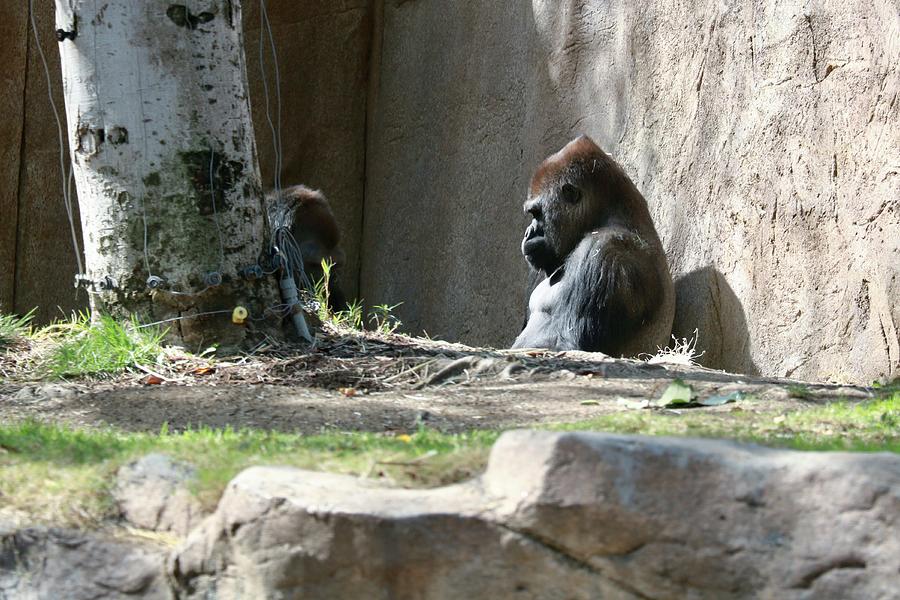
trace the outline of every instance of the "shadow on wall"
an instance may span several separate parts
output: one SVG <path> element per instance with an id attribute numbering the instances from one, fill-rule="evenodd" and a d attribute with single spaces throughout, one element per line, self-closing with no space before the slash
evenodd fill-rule
<path id="1" fill-rule="evenodd" d="M 694 330 L 698 331 L 697 351 L 704 353 L 697 361 L 705 367 L 757 376 L 759 372 L 751 357 L 749 332 L 743 307 L 723 275 L 710 265 L 681 276 L 675 279 L 676 309 L 673 325 L 673 334 L 677 339 L 694 337 Z"/>

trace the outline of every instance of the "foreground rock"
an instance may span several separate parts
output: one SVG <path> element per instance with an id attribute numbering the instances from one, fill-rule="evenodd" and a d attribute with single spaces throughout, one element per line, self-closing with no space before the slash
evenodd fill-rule
<path id="1" fill-rule="evenodd" d="M 119 470 L 117 481 L 113 494 L 124 519 L 136 527 L 159 532 L 170 532 L 184 537 L 204 516 L 201 505 L 188 488 L 196 477 L 194 467 L 178 462 L 163 454 L 150 454 L 130 463 Z"/>
<path id="2" fill-rule="evenodd" d="M 4 600 L 60 599 L 79 600 L 140 598 L 146 600 L 170 600 L 173 596 L 162 568 L 165 556 L 164 551 L 158 548 L 66 530 L 41 528 L 7 529 L 0 525 L 0 597 Z"/>
<path id="3" fill-rule="evenodd" d="M 169 561 L 170 574 L 181 598 L 654 598 L 895 598 L 900 556 L 900 459 L 894 455 L 812 454 L 771 450 L 716 441 L 657 439 L 578 433 L 515 432 L 503 436 L 493 451 L 487 473 L 477 482 L 430 491 L 391 490 L 346 477 L 281 468 L 252 468 L 231 482 L 215 514 L 195 531 Z"/>

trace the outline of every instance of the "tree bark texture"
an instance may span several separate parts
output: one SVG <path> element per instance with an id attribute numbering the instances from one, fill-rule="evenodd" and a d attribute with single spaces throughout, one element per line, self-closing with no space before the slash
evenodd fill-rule
<path id="1" fill-rule="evenodd" d="M 92 311 L 156 321 L 171 319 L 171 331 L 187 344 L 238 343 L 245 337 L 245 329 L 232 324 L 231 310 L 240 305 L 249 309 L 251 323 L 277 325 L 268 308 L 279 303 L 276 279 L 260 276 L 267 236 L 262 193 L 248 97 L 239 0 L 204 0 L 179 4 L 158 0 L 56 0 L 57 27 L 64 82 L 69 136 L 84 233 L 86 272 L 79 283 L 90 292 Z"/>

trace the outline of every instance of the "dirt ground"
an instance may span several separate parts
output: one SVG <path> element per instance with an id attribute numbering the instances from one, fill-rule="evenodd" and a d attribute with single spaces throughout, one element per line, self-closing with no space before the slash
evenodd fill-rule
<path id="1" fill-rule="evenodd" d="M 448 432 L 482 428 L 504 428 L 541 423 L 580 421 L 614 411 L 632 410 L 633 401 L 658 399 L 675 378 L 688 382 L 702 398 L 740 391 L 746 394 L 740 410 L 768 412 L 802 409 L 838 399 L 865 399 L 871 394 L 865 388 L 816 384 L 734 375 L 691 366 L 611 359 L 602 355 L 578 352 L 506 351 L 479 349 L 400 336 L 367 334 L 321 338 L 314 350 L 263 348 L 252 354 L 230 359 L 207 359 L 173 353 L 163 364 L 111 379 L 58 382 L 8 381 L 0 386 L 0 422 L 29 418 L 87 427 L 111 426 L 128 431 L 158 432 L 165 423 L 172 432 L 191 427 L 248 427 L 290 432 L 314 433 L 329 429 L 376 432 L 413 430 L 421 424 Z M 736 405 L 684 409 L 727 415 Z"/>

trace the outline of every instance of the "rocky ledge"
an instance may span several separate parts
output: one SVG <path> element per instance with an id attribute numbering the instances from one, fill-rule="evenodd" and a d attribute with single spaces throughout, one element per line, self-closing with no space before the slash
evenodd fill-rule
<path id="1" fill-rule="evenodd" d="M 506 433 L 493 449 L 487 471 L 480 479 L 436 490 L 391 489 L 357 478 L 278 467 L 256 467 L 244 471 L 230 483 L 215 512 L 197 525 L 177 548 L 171 551 L 85 534 L 42 529 L 0 529 L 0 598 L 299 598 L 307 599 L 608 598 L 896 598 L 900 573 L 900 456 L 889 454 L 802 453 L 710 440 L 651 438 L 587 433 L 517 432 Z M 179 497 L 164 485 L 168 497 Z"/>

